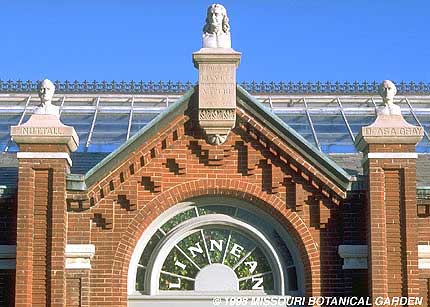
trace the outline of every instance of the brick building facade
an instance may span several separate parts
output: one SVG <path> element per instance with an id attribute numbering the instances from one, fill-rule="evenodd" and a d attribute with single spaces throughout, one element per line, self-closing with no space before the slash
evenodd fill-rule
<path id="1" fill-rule="evenodd" d="M 62 124 L 58 116 L 34 114 L 27 123 L 12 127 L 12 136 L 20 148 L 9 167 L 4 155 L 1 176 L 15 183 L 16 190 L 4 190 L 1 197 L 0 304 L 7 306 L 156 306 L 163 304 L 187 306 L 211 306 L 213 295 L 267 295 L 320 296 L 423 297 L 423 306 L 429 305 L 429 202 L 424 198 L 417 198 L 417 167 L 428 162 L 416 153 L 415 146 L 423 136 L 423 128 L 406 123 L 401 115 L 379 115 L 372 125 L 363 129 L 356 139 L 357 148 L 362 152 L 361 163 L 363 174 L 359 179 L 316 148 L 262 105 L 233 79 L 234 93 L 234 122 L 230 128 L 215 117 L 203 124 L 201 120 L 202 81 L 113 152 L 82 173 L 71 172 L 72 165 L 83 163 L 82 156 L 71 154 L 80 143 L 74 128 Z M 225 139 L 209 141 L 208 136 L 216 128 L 228 130 Z M 216 58 L 215 64 L 225 65 L 227 60 Z"/>

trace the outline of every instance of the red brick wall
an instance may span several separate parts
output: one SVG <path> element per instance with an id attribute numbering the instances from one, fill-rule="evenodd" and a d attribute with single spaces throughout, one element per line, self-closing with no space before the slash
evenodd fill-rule
<path id="1" fill-rule="evenodd" d="M 90 298 L 89 270 L 82 270 L 75 269 L 71 270 L 67 270 L 66 275 L 66 307 L 73 306 L 87 307 L 91 306 L 89 302 Z"/>
<path id="2" fill-rule="evenodd" d="M 65 300 L 64 255 L 66 240 L 66 226 L 65 177 L 69 170 L 66 159 L 20 159 L 19 164 L 17 230 L 16 281 L 16 306 L 31 306 L 64 305 Z"/>
<path id="3" fill-rule="evenodd" d="M 32 253 L 33 258 L 32 265 L 32 304 L 38 306 L 48 305 L 50 303 L 49 296 L 49 290 L 50 286 L 48 277 L 51 265 L 51 260 L 50 258 L 52 245 L 48 237 L 52 237 L 51 231 L 52 213 L 52 203 L 50 199 L 49 191 L 52 191 L 52 173 L 48 170 L 35 170 L 35 182 L 37 182 L 37 189 L 35 189 L 34 198 L 34 207 L 33 214 L 34 218 L 33 239 L 33 249 Z"/>
<path id="4" fill-rule="evenodd" d="M 404 185 L 403 181 L 404 179 L 403 173 L 399 170 L 385 170 L 384 182 L 386 191 L 385 192 L 385 206 L 386 226 L 387 248 L 387 260 L 388 296 L 406 295 L 407 283 L 403 284 L 406 280 L 406 271 L 407 267 L 405 261 L 407 260 L 402 257 L 405 252 L 405 248 L 404 244 L 406 240 L 405 232 L 403 230 L 405 227 L 405 218 L 403 192 L 401 191 Z"/>
<path id="5" fill-rule="evenodd" d="M 358 191 L 346 194 L 316 167 L 305 161 L 298 150 L 279 140 L 275 134 L 238 108 L 238 123 L 224 144 L 215 146 L 206 143 L 196 123 L 189 119 L 194 110 L 188 110 L 186 116 L 179 116 L 153 138 L 131 153 L 129 157 L 85 192 L 65 191 L 65 176 L 69 169 L 65 160 L 21 159 L 19 170 L 18 215 L 17 278 L 16 295 L 17 305 L 56 304 L 70 306 L 126 306 L 128 265 L 137 242 L 150 224 L 164 211 L 178 203 L 198 196 L 213 195 L 242 199 L 267 212 L 280 222 L 293 237 L 304 265 L 306 294 L 331 296 L 356 295 L 368 295 L 368 288 L 364 280 L 369 274 L 373 294 L 406 295 L 428 295 L 428 276 L 421 274 L 418 281 L 416 242 L 428 237 L 428 217 L 417 219 L 417 208 L 415 196 L 415 159 L 373 159 L 367 162 L 369 181 L 369 193 Z M 372 245 L 371 270 L 344 271 L 337 252 L 339 244 L 368 244 Z M 66 242 L 72 244 L 95 244 L 96 248 L 91 270 L 64 270 L 64 247 Z M 411 145 L 378 145 L 368 147 L 369 152 L 402 152 L 415 150 Z M 23 146 L 26 151 L 42 151 L 44 146 Z M 63 146 L 47 146 L 46 151 L 65 151 Z M 367 236 L 367 226 L 373 235 Z"/>
<path id="6" fill-rule="evenodd" d="M 345 295 L 352 291 L 352 281 L 356 276 L 342 271 L 342 261 L 336 252 L 343 239 L 343 221 L 345 217 L 347 222 L 362 222 L 358 217 L 363 199 L 358 197 L 349 199 L 349 206 L 354 206 L 355 214 L 342 210 L 342 203 L 335 187 L 322 173 L 301 158 L 300 154 L 293 148 L 276 140 L 275 135 L 239 110 L 239 117 L 243 122 L 229 136 L 226 143 L 218 146 L 207 145 L 194 122 L 180 116 L 154 138 L 135 151 L 126 161 L 90 189 L 87 200 L 77 201 L 84 198 L 80 193 L 69 193 L 68 243 L 91 243 L 96 245 L 96 254 L 93 260 L 90 275 L 90 306 L 104 305 L 125 306 L 127 299 L 126 294 L 128 263 L 138 240 L 151 222 L 165 210 L 181 201 L 197 196 L 214 194 L 244 199 L 269 213 L 281 222 L 292 235 L 296 242 L 305 266 L 306 291 L 307 295 Z M 356 238 L 349 240 L 351 244 L 362 243 L 363 235 L 357 234 Z M 351 287 L 345 289 L 344 283 L 348 279 Z"/>
<path id="7" fill-rule="evenodd" d="M 82 303 L 81 298 L 82 295 L 81 290 L 82 285 L 81 284 L 81 278 L 67 278 L 66 281 L 66 306 L 70 306 L 72 307 L 77 306 L 81 306 Z"/>
<path id="8" fill-rule="evenodd" d="M 417 202 L 418 227 L 418 233 L 419 231 L 418 239 L 421 244 L 428 244 L 430 241 L 430 199 L 418 199 Z"/>
<path id="9" fill-rule="evenodd" d="M 238 123 L 225 144 L 213 146 L 206 143 L 196 123 L 188 118 L 195 118 L 194 109 L 189 109 L 184 116 L 179 116 L 153 138 L 131 153 L 129 157 L 85 192 L 65 191 L 65 175 L 68 171 L 67 161 L 59 159 L 20 159 L 17 224 L 17 259 L 16 302 L 18 306 L 56 305 L 75 306 L 126 306 L 128 265 L 137 242 L 147 228 L 161 213 L 178 203 L 198 196 L 213 195 L 242 199 L 267 212 L 280 222 L 293 237 L 304 265 L 306 294 L 330 296 L 367 295 L 370 288 L 373 295 L 422 295 L 429 302 L 429 274 L 417 271 L 417 242 L 430 240 L 429 211 L 417 208 L 415 193 L 416 172 L 415 159 L 371 159 L 364 167 L 368 169 L 369 191 L 358 191 L 347 194 L 338 187 L 315 166 L 304 160 L 300 152 L 282 141 L 262 123 L 257 121 L 241 109 L 237 109 Z M 372 249 L 370 270 L 342 270 L 342 260 L 337 254 L 338 244 L 370 244 Z M 64 249 L 66 242 L 72 244 L 95 244 L 96 251 L 91 270 L 64 270 Z M 15 226 L 14 198 L 0 201 L 7 217 L 0 231 L 9 238 L 0 238 L 4 244 L 14 244 L 15 238 L 10 229 Z M 415 152 L 413 145 L 371 144 L 365 152 Z M 60 145 L 22 145 L 21 151 L 67 152 L 67 147 Z M 11 271 L 0 271 L 0 287 L 6 288 L 14 282 Z M 0 293 L 0 303 L 13 304 L 12 300 Z M 366 276 L 370 277 L 370 287 L 365 282 Z"/>
<path id="10" fill-rule="evenodd" d="M 375 158 L 369 160 L 363 167 L 368 173 L 369 196 L 368 227 L 368 241 L 371 248 L 369 258 L 369 283 L 372 296 L 419 296 L 420 292 L 419 280 L 417 244 L 418 240 L 418 228 L 416 190 L 416 159 L 387 159 Z M 415 146 L 399 144 L 370 144 L 368 152 L 415 152 Z"/>

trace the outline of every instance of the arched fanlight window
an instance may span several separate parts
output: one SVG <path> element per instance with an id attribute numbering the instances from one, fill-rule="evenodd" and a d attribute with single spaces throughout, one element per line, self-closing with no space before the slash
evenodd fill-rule
<path id="1" fill-rule="evenodd" d="M 302 265 L 292 240 L 284 228 L 266 214 L 254 209 L 249 203 L 225 198 L 206 198 L 180 204 L 169 210 L 153 223 L 136 248 L 129 268 L 129 295 L 135 296 L 208 295 L 226 294 L 237 295 L 259 295 L 263 294 L 282 295 L 303 295 L 303 286 Z"/>

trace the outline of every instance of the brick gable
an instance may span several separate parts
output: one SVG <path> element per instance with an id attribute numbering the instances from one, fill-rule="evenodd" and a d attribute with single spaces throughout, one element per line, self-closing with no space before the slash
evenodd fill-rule
<path id="1" fill-rule="evenodd" d="M 272 215 L 291 233 L 303 259 L 305 270 L 305 286 L 307 295 L 318 295 L 322 293 L 343 294 L 342 282 L 321 288 L 323 282 L 342 275 L 340 260 L 337 256 L 337 247 L 342 238 L 339 230 L 340 212 L 339 207 L 346 192 L 328 178 L 318 168 L 302 157 L 297 149 L 292 147 L 245 110 L 237 107 L 238 123 L 223 145 L 209 145 L 202 137 L 202 132 L 193 120 L 193 102 L 192 97 L 188 109 L 170 120 L 168 124 L 159 128 L 156 134 L 134 149 L 115 167 L 106 172 L 105 176 L 90 186 L 88 191 L 68 191 L 68 243 L 90 243 L 96 245 L 96 254 L 93 260 L 91 273 L 81 281 L 91 283 L 90 298 L 91 305 L 99 305 L 109 302 L 120 305 L 127 303 L 127 275 L 130 258 L 138 240 L 153 220 L 166 210 L 178 203 L 200 196 L 217 195 L 243 199 Z M 321 270 L 321 261 L 328 265 Z M 71 280 L 72 288 L 78 283 Z"/>

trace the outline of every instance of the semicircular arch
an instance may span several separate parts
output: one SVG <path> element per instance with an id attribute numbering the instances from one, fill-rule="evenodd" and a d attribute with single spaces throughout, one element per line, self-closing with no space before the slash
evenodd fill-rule
<path id="1" fill-rule="evenodd" d="M 117 295 L 123 300 L 127 300 L 127 283 L 128 273 L 131 257 L 139 240 L 154 220 L 164 212 L 175 205 L 193 198 L 203 196 L 221 196 L 244 200 L 269 214 L 285 227 L 290 234 L 296 245 L 303 263 L 305 282 L 305 295 L 319 295 L 320 273 L 319 274 L 320 261 L 318 245 L 312 236 L 310 230 L 298 214 L 287 207 L 282 199 L 275 195 L 271 195 L 264 192 L 258 186 L 241 180 L 225 179 L 200 179 L 180 184 L 159 194 L 141 209 L 130 222 L 126 230 L 122 235 L 113 259 L 113 274 L 121 277 L 116 280 L 117 285 L 114 289 L 118 291 Z"/>

